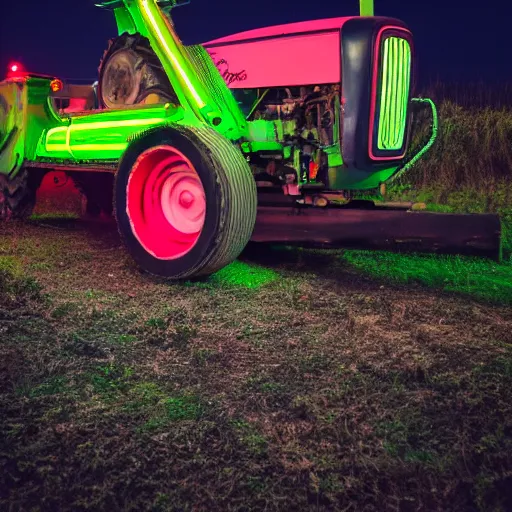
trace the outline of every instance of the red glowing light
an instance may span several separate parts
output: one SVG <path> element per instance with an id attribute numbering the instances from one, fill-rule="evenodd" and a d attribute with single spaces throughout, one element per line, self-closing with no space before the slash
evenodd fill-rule
<path id="1" fill-rule="evenodd" d="M 7 77 L 10 78 L 16 78 L 24 76 L 25 74 L 23 66 L 20 63 L 14 62 L 10 64 L 9 63 Z"/>
<path id="2" fill-rule="evenodd" d="M 55 79 L 51 81 L 50 86 L 52 92 L 57 92 L 62 90 L 63 88 L 63 83 L 62 81 L 58 79 Z"/>

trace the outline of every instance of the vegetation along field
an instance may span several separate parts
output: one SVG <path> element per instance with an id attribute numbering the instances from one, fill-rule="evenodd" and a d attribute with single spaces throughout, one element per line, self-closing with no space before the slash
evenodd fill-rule
<path id="1" fill-rule="evenodd" d="M 26 224 L 13 223 L 0 226 L 0 510 L 186 511 L 299 510 L 507 511 L 512 509 L 512 249 L 510 230 L 505 233 L 505 257 L 502 263 L 468 258 L 355 251 L 249 247 L 239 260 L 205 281 L 174 284 L 140 273 L 124 250 L 112 224 L 36 217 Z M 425 200 L 434 208 L 455 211 L 499 211 L 507 230 L 512 222 L 512 112 L 499 105 L 489 109 L 447 101 L 440 106 L 441 120 L 438 141 L 427 158 L 397 180 L 388 192 L 390 197 Z M 417 145 L 428 137 L 428 118 L 418 117 Z"/>

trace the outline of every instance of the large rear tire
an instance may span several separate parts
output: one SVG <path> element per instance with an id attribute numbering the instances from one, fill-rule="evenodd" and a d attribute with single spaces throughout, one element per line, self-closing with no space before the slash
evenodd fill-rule
<path id="1" fill-rule="evenodd" d="M 152 49 L 149 40 L 139 34 L 132 34 L 125 33 L 109 41 L 109 46 L 104 54 L 99 67 L 98 97 L 100 104 L 103 108 L 120 108 L 145 102 L 150 95 L 158 97 L 160 103 L 170 102 L 177 103 L 177 98 L 157 56 Z"/>
<path id="2" fill-rule="evenodd" d="M 239 149 L 226 139 L 208 127 L 193 128 L 174 127 L 153 129 L 131 144 L 120 162 L 115 184 L 115 212 L 120 233 L 132 257 L 146 272 L 173 279 L 182 279 L 210 275 L 235 260 L 244 248 L 251 237 L 256 218 L 257 202 L 256 186 L 249 166 Z"/>
<path id="3" fill-rule="evenodd" d="M 29 172 L 23 168 L 13 179 L 9 179 L 5 174 L 0 174 L 0 221 L 4 221 L 16 218 L 21 219 L 26 219 L 31 215 L 36 201 L 36 193 L 44 174 L 35 170 Z"/>

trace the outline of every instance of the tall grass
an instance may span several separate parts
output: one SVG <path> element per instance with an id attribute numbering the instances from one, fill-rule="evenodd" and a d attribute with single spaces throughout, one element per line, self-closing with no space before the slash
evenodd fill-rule
<path id="1" fill-rule="evenodd" d="M 505 86 L 499 91 L 487 91 L 484 87 L 470 86 L 450 86 L 443 84 L 438 84 L 421 95 L 432 97 L 438 106 L 439 118 L 439 127 L 437 140 L 428 153 L 395 182 L 399 187 L 427 191 L 432 193 L 428 200 L 446 204 L 449 198 L 459 202 L 461 207 L 465 204 L 473 211 L 497 211 L 504 208 L 512 208 L 512 84 Z M 423 108 L 415 115 L 410 153 L 414 154 L 429 138 L 431 121 L 429 110 Z M 494 106 L 493 108 L 490 94 L 494 94 Z M 491 106 L 484 104 L 489 99 Z"/>

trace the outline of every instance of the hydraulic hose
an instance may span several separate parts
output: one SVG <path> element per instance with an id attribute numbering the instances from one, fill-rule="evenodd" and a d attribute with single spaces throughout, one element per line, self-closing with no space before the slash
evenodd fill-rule
<path id="1" fill-rule="evenodd" d="M 434 102 L 428 98 L 413 98 L 411 101 L 415 103 L 421 103 L 430 105 L 432 116 L 432 124 L 431 135 L 428 141 L 389 181 L 388 184 L 394 181 L 414 166 L 419 159 L 423 157 L 426 152 L 431 148 L 437 138 L 438 132 L 439 122 L 437 108 Z"/>

